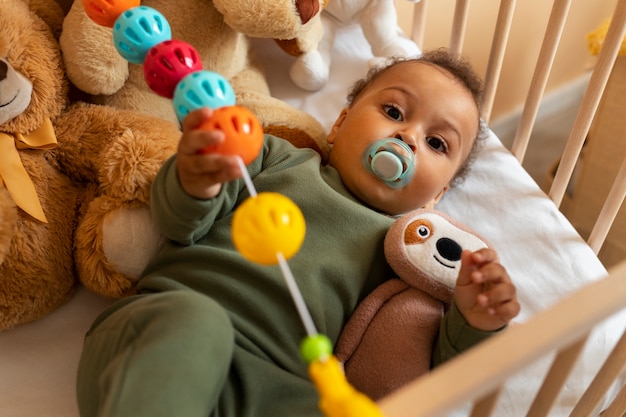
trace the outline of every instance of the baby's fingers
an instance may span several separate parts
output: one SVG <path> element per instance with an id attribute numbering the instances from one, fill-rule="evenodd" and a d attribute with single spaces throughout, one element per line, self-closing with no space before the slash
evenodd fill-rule
<path id="1" fill-rule="evenodd" d="M 483 291 L 477 297 L 477 303 L 487 309 L 487 313 L 500 317 L 504 320 L 509 320 L 516 316 L 519 312 L 520 308 L 516 295 L 516 287 L 508 280 L 500 276 L 492 280 L 487 280 L 483 285 Z"/>
<path id="2" fill-rule="evenodd" d="M 489 284 L 486 284 L 483 291 L 477 296 L 477 302 L 482 306 L 492 308 L 512 301 L 516 299 L 516 293 L 514 285 L 500 284 L 493 285 Z"/>
<path id="3" fill-rule="evenodd" d="M 178 146 L 178 154 L 184 156 L 191 156 L 204 153 L 203 150 L 210 147 L 214 147 L 220 144 L 225 140 L 225 136 L 223 132 L 218 130 L 206 130 L 196 129 L 183 135 Z"/>
<path id="4" fill-rule="evenodd" d="M 203 124 L 206 120 L 210 119 L 213 113 L 212 109 L 208 107 L 202 107 L 187 114 L 182 121 L 182 129 L 184 132 L 189 131 L 196 129 Z"/>

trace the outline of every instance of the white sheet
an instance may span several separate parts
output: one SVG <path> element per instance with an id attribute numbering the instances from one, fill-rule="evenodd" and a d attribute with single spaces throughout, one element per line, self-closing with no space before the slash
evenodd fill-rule
<path id="1" fill-rule="evenodd" d="M 460 187 L 448 193 L 438 208 L 470 226 L 490 240 L 499 251 L 502 261 L 517 285 L 523 309 L 518 321 L 523 322 L 536 312 L 548 306 L 571 291 L 604 275 L 605 271 L 595 255 L 495 136 L 491 135 L 468 180 Z M 74 378 L 83 334 L 95 316 L 110 302 L 81 289 L 70 302 L 44 319 L 0 334 L 0 417 L 76 417 L 77 413 L 74 396 Z M 348 86 L 367 71 L 367 62 L 371 54 L 358 26 L 349 26 L 338 33 L 330 82 L 322 91 L 310 93 L 300 90 L 290 82 L 288 71 L 292 58 L 280 51 L 272 41 L 258 40 L 253 43 L 268 71 L 267 77 L 273 94 L 314 115 L 328 128 L 344 104 Z M 598 359 L 606 355 L 615 342 L 616 329 L 623 329 L 626 320 L 623 314 L 592 335 L 583 365 L 577 367 L 553 415 L 564 415 L 560 407 L 568 404 L 590 380 L 589 371 L 598 369 Z M 515 417 L 524 414 L 526 408 L 519 409 L 537 384 L 535 377 L 543 372 L 538 366 L 532 368 L 511 383 L 511 389 L 506 391 L 499 415 Z"/>

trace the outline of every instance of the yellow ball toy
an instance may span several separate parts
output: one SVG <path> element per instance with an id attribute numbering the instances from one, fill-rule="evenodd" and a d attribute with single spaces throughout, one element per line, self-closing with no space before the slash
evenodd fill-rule
<path id="1" fill-rule="evenodd" d="M 281 253 L 285 259 L 291 258 L 299 249 L 304 239 L 306 227 L 304 217 L 298 206 L 293 201 L 281 194 L 272 192 L 265 192 L 249 198 L 241 204 L 234 214 L 232 225 L 232 240 L 237 250 L 249 261 L 265 265 L 273 265 L 278 263 L 277 253 Z"/>

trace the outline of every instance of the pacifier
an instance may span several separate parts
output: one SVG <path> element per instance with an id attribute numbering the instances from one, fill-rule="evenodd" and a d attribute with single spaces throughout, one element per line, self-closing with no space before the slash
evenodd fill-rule
<path id="1" fill-rule="evenodd" d="M 415 171 L 415 159 L 414 154 L 410 147 L 404 142 L 395 138 L 385 138 L 375 142 L 363 153 L 363 162 L 366 168 L 389 186 L 393 188 L 401 188 L 408 184 L 411 180 Z"/>

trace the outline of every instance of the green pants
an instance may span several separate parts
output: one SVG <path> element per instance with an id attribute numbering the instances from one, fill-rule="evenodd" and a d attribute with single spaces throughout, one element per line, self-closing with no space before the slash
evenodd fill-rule
<path id="1" fill-rule="evenodd" d="M 266 358 L 253 354 L 239 346 L 237 331 L 233 327 L 226 311 L 216 302 L 207 296 L 191 291 L 171 291 L 162 293 L 139 295 L 122 300 L 102 314 L 87 333 L 78 372 L 77 393 L 81 417 L 209 417 L 245 417 L 320 416 L 317 406 L 318 397 L 310 381 L 281 369 Z"/>

